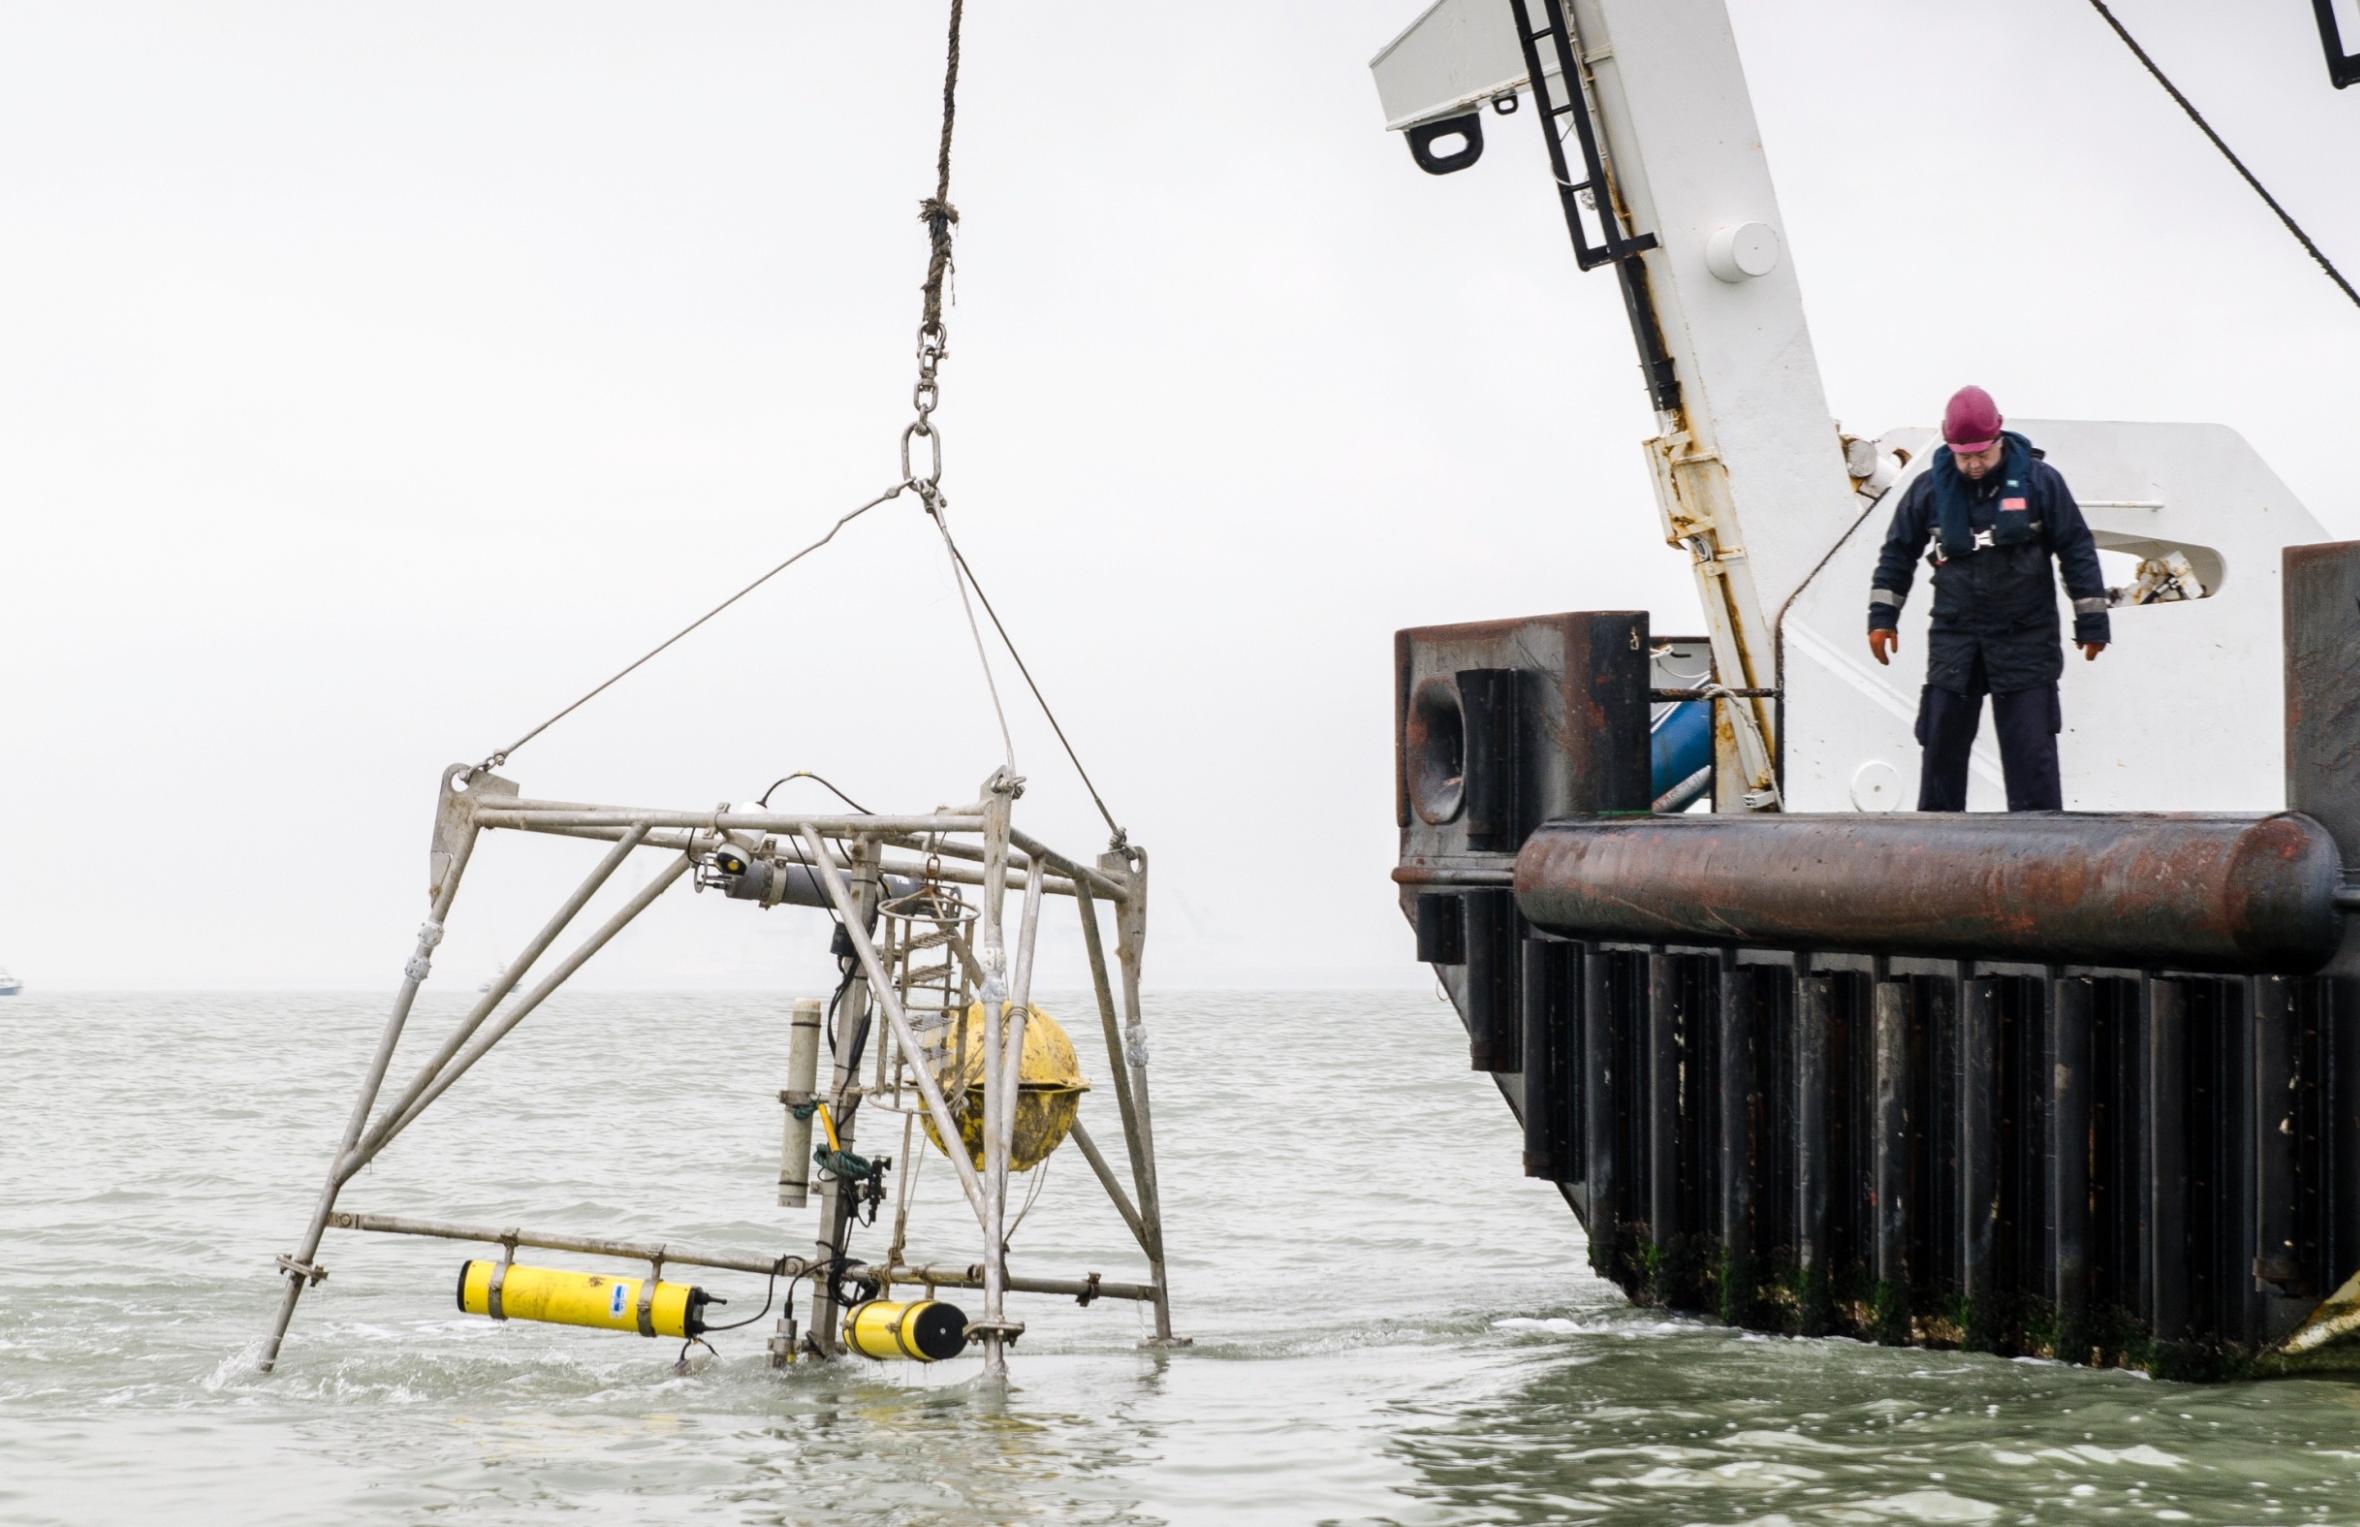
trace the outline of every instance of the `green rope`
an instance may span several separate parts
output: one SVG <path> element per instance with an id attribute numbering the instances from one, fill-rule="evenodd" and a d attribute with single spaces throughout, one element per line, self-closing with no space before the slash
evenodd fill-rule
<path id="1" fill-rule="evenodd" d="M 814 1160 L 823 1170 L 840 1179 L 857 1183 L 880 1177 L 890 1165 L 890 1158 L 871 1159 L 855 1153 L 822 1147 L 814 1151 Z"/>

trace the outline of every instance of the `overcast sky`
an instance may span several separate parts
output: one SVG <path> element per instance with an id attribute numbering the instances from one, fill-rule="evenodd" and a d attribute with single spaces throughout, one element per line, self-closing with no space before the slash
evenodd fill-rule
<path id="1" fill-rule="evenodd" d="M 444 763 L 483 756 L 897 477 L 938 118 L 943 4 L 0 4 L 0 961 L 40 987 L 391 987 L 420 914 L 432 791 Z M 1420 983 L 1391 889 L 1389 632 L 1402 625 L 1561 609 L 1640 607 L 1695 625 L 1684 561 L 1660 545 L 1638 444 L 1652 429 L 1612 281 L 1574 269 L 1530 116 L 1499 122 L 1479 167 L 1433 180 L 1384 132 L 1365 65 L 1418 3 L 976 4 L 969 7 L 953 198 L 963 216 L 941 414 L 954 525 L 1118 815 L 1155 858 L 1150 978 L 1160 986 Z M 2241 429 L 2332 530 L 2360 534 L 2348 449 L 2360 393 L 2360 320 L 2100 23 L 2074 0 L 1736 0 L 1732 7 L 1833 409 L 1855 431 L 1933 421 L 1952 386 L 1981 381 L 2013 416 L 2215 420 Z M 913 508 L 891 507 L 517 755 L 507 770 L 533 795 L 702 808 L 814 768 L 880 809 L 969 799 L 1000 753 L 940 551 Z M 2115 8 L 2329 251 L 2360 272 L 2360 92 L 2330 89 L 2306 5 L 2119 0 Z M 822 921 L 678 893 L 589 970 L 600 985 L 812 986 L 824 970 Z M 479 854 L 438 968 L 469 991 L 572 884 L 596 850 L 500 834 Z M 1004 665 L 1033 830 L 1087 853 L 1105 832 Z M 1059 924 L 1045 981 L 1071 982 L 1074 942 Z"/>

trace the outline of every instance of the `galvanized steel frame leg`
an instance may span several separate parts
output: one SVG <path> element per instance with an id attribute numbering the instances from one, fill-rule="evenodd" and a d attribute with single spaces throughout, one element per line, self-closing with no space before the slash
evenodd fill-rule
<path id="1" fill-rule="evenodd" d="M 1148 1194 L 1138 1152 L 1128 1147 L 1137 1138 L 1136 1105 L 1130 1086 L 1120 1019 L 1111 984 L 1094 897 L 1086 885 L 1077 884 L 1075 895 L 1108 1057 L 1111 1085 L 1114 1090 L 1132 1171 L 1134 1189 L 1143 1200 Z"/>
<path id="2" fill-rule="evenodd" d="M 1024 1042 L 1030 1013 L 1029 1001 L 1043 888 L 1041 876 L 1028 876 L 1022 907 L 1018 948 L 998 1085 L 1000 1091 L 998 1122 L 1002 1153 L 1000 1193 L 1004 1200 L 1013 1157 L 1013 1131 L 1022 1084 Z"/>
<path id="3" fill-rule="evenodd" d="M 1113 1206 L 1129 1228 L 1144 1254 L 1150 1250 L 1145 1229 L 1138 1211 L 1113 1168 L 1081 1121 L 1077 1119 L 1071 1127 L 1071 1136 L 1108 1196 Z"/>
<path id="4" fill-rule="evenodd" d="M 814 865 L 824 889 L 845 923 L 847 935 L 868 979 L 872 999 L 882 1007 L 895 1041 L 913 1061 L 912 1076 L 938 1133 L 947 1142 L 960 1137 L 956 1121 L 931 1070 L 916 1059 L 924 1055 L 872 941 L 857 914 L 857 905 L 841 873 L 822 855 L 823 846 L 815 830 L 805 828 L 802 837 L 815 856 Z M 968 1202 L 981 1224 L 984 1218 L 984 1195 L 981 1180 L 962 1150 L 946 1150 Z"/>
<path id="5" fill-rule="evenodd" d="M 1006 1159 L 1002 1144 L 998 1098 L 1007 1002 L 1007 967 L 1002 928 L 1009 853 L 1008 835 L 1015 782 L 1011 772 L 1002 770 L 988 783 L 984 837 L 985 867 L 979 903 L 980 956 L 985 975 L 980 1002 L 983 1023 L 981 1140 L 983 1148 L 983 1321 L 984 1372 L 987 1378 L 1005 1378 L 1005 1279 Z"/>
<path id="6" fill-rule="evenodd" d="M 1011 1174 L 1014 1116 L 1021 1080 L 1024 1034 L 1044 875 L 1037 860 L 1026 877 L 1013 982 L 1007 1002 L 985 1004 L 984 1093 L 985 1188 L 990 1217 L 985 1238 L 984 1370 L 987 1377 L 1002 1378 L 1006 1373 L 1005 1349 L 1012 1332 L 1005 1310 L 1008 1182 Z M 997 900 L 998 887 L 986 887 L 987 900 Z"/>
<path id="7" fill-rule="evenodd" d="M 509 1010 L 474 1039 L 461 1054 L 436 1075 L 429 1086 L 396 1115 L 378 1123 L 339 1166 L 344 1177 L 354 1175 L 405 1130 L 570 977 L 691 868 L 692 862 L 685 854 L 673 860 Z"/>
<path id="8" fill-rule="evenodd" d="M 419 934 L 359 1093 L 350 1112 L 340 1144 L 310 1222 L 296 1252 L 281 1263 L 286 1283 L 278 1313 L 257 1365 L 262 1373 L 272 1372 L 303 1288 L 325 1276 L 314 1263 L 344 1177 L 342 1163 L 362 1134 L 418 992 L 430 973 L 432 952 L 441 940 L 443 927 L 479 833 L 470 825 L 459 839 Z"/>
<path id="9" fill-rule="evenodd" d="M 821 1182 L 820 1233 L 813 1244 L 820 1266 L 829 1270 L 814 1282 L 808 1349 L 822 1360 L 836 1356 L 842 1347 L 838 1339 L 837 1260 L 846 1254 L 852 1206 L 839 1179 L 831 1172 Z M 846 1108 L 857 1080 L 853 1067 L 853 1042 L 870 1020 L 874 997 L 866 966 L 856 965 L 838 1003 L 833 1036 L 834 1064 L 826 1101 L 839 1148 L 850 1150 L 857 1127 L 857 1109 Z M 864 932 L 881 896 L 878 857 L 872 838 L 855 837 L 848 856 L 852 869 L 850 916 Z M 955 1143 L 955 1134 L 944 1138 Z"/>
<path id="10" fill-rule="evenodd" d="M 1160 1220 L 1151 1220 L 1143 1206 L 1157 1199 L 1151 1158 L 1141 1147 L 1140 1109 L 1131 1084 L 1131 1064 L 1111 983 L 1094 894 L 1085 883 L 1076 880 L 1074 893 L 1107 1051 L 1111 1084 L 1116 1096 L 1137 1203 L 1126 1198 L 1113 1171 L 1078 1121 L 1074 1134 L 1154 1270 L 1160 1343 L 1177 1342 L 1170 1334 L 1167 1287 L 1164 1276 Z M 1112 853 L 1099 860 L 1102 869 L 1126 868 L 1127 861 Z M 1118 938 L 1121 930 L 1122 904 L 1117 905 Z"/>
<path id="11" fill-rule="evenodd" d="M 502 972 L 400 1094 L 381 1114 L 362 1140 L 360 1160 L 371 1158 L 392 1135 L 392 1122 L 412 1110 L 448 1065 L 585 905 L 643 841 L 650 829 L 642 823 L 630 826 L 572 894 L 562 903 L 527 946 Z"/>
<path id="12" fill-rule="evenodd" d="M 1148 1046 L 1141 995 L 1148 871 L 1147 853 L 1136 848 L 1101 856 L 1100 868 L 1129 874 L 1125 897 L 1117 905 L 1117 955 L 1121 970 L 1126 1027 L 1122 1063 L 1127 1066 L 1134 1109 L 1127 1140 L 1141 1188 L 1140 1214 L 1150 1242 L 1147 1248 L 1152 1281 L 1156 1289 L 1154 1342 L 1159 1345 L 1182 1344 L 1173 1334 L 1170 1320 L 1167 1267 L 1162 1232 L 1161 1204 L 1155 1162 L 1148 1068 Z"/>

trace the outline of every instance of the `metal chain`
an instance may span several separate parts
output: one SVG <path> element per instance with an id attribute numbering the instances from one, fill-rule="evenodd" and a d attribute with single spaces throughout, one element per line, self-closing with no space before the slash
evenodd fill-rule
<path id="1" fill-rule="evenodd" d="M 931 417 L 940 400 L 939 364 L 947 354 L 947 332 L 939 322 L 920 329 L 917 353 L 919 368 L 913 391 L 914 420 L 904 429 L 901 441 L 901 467 L 905 485 L 919 493 L 930 516 L 937 513 L 943 464 L 942 440 Z M 913 464 L 913 447 L 920 439 L 927 443 L 927 470 L 922 477 Z"/>

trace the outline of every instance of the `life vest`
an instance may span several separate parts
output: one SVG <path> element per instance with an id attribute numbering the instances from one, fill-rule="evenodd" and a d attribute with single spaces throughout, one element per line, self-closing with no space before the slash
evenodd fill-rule
<path id="1" fill-rule="evenodd" d="M 1988 546 L 2008 546 L 2032 541 L 2039 525 L 2031 506 L 2033 454 L 2029 440 L 2013 431 L 2003 433 L 2006 449 L 1996 475 L 1978 482 L 1968 479 L 1956 466 L 1950 446 L 1937 447 L 1931 469 L 1938 546 L 1944 558 L 1963 556 Z M 1993 523 L 1984 540 L 1971 525 L 1971 507 L 1976 491 L 1990 485 L 1996 489 Z"/>

